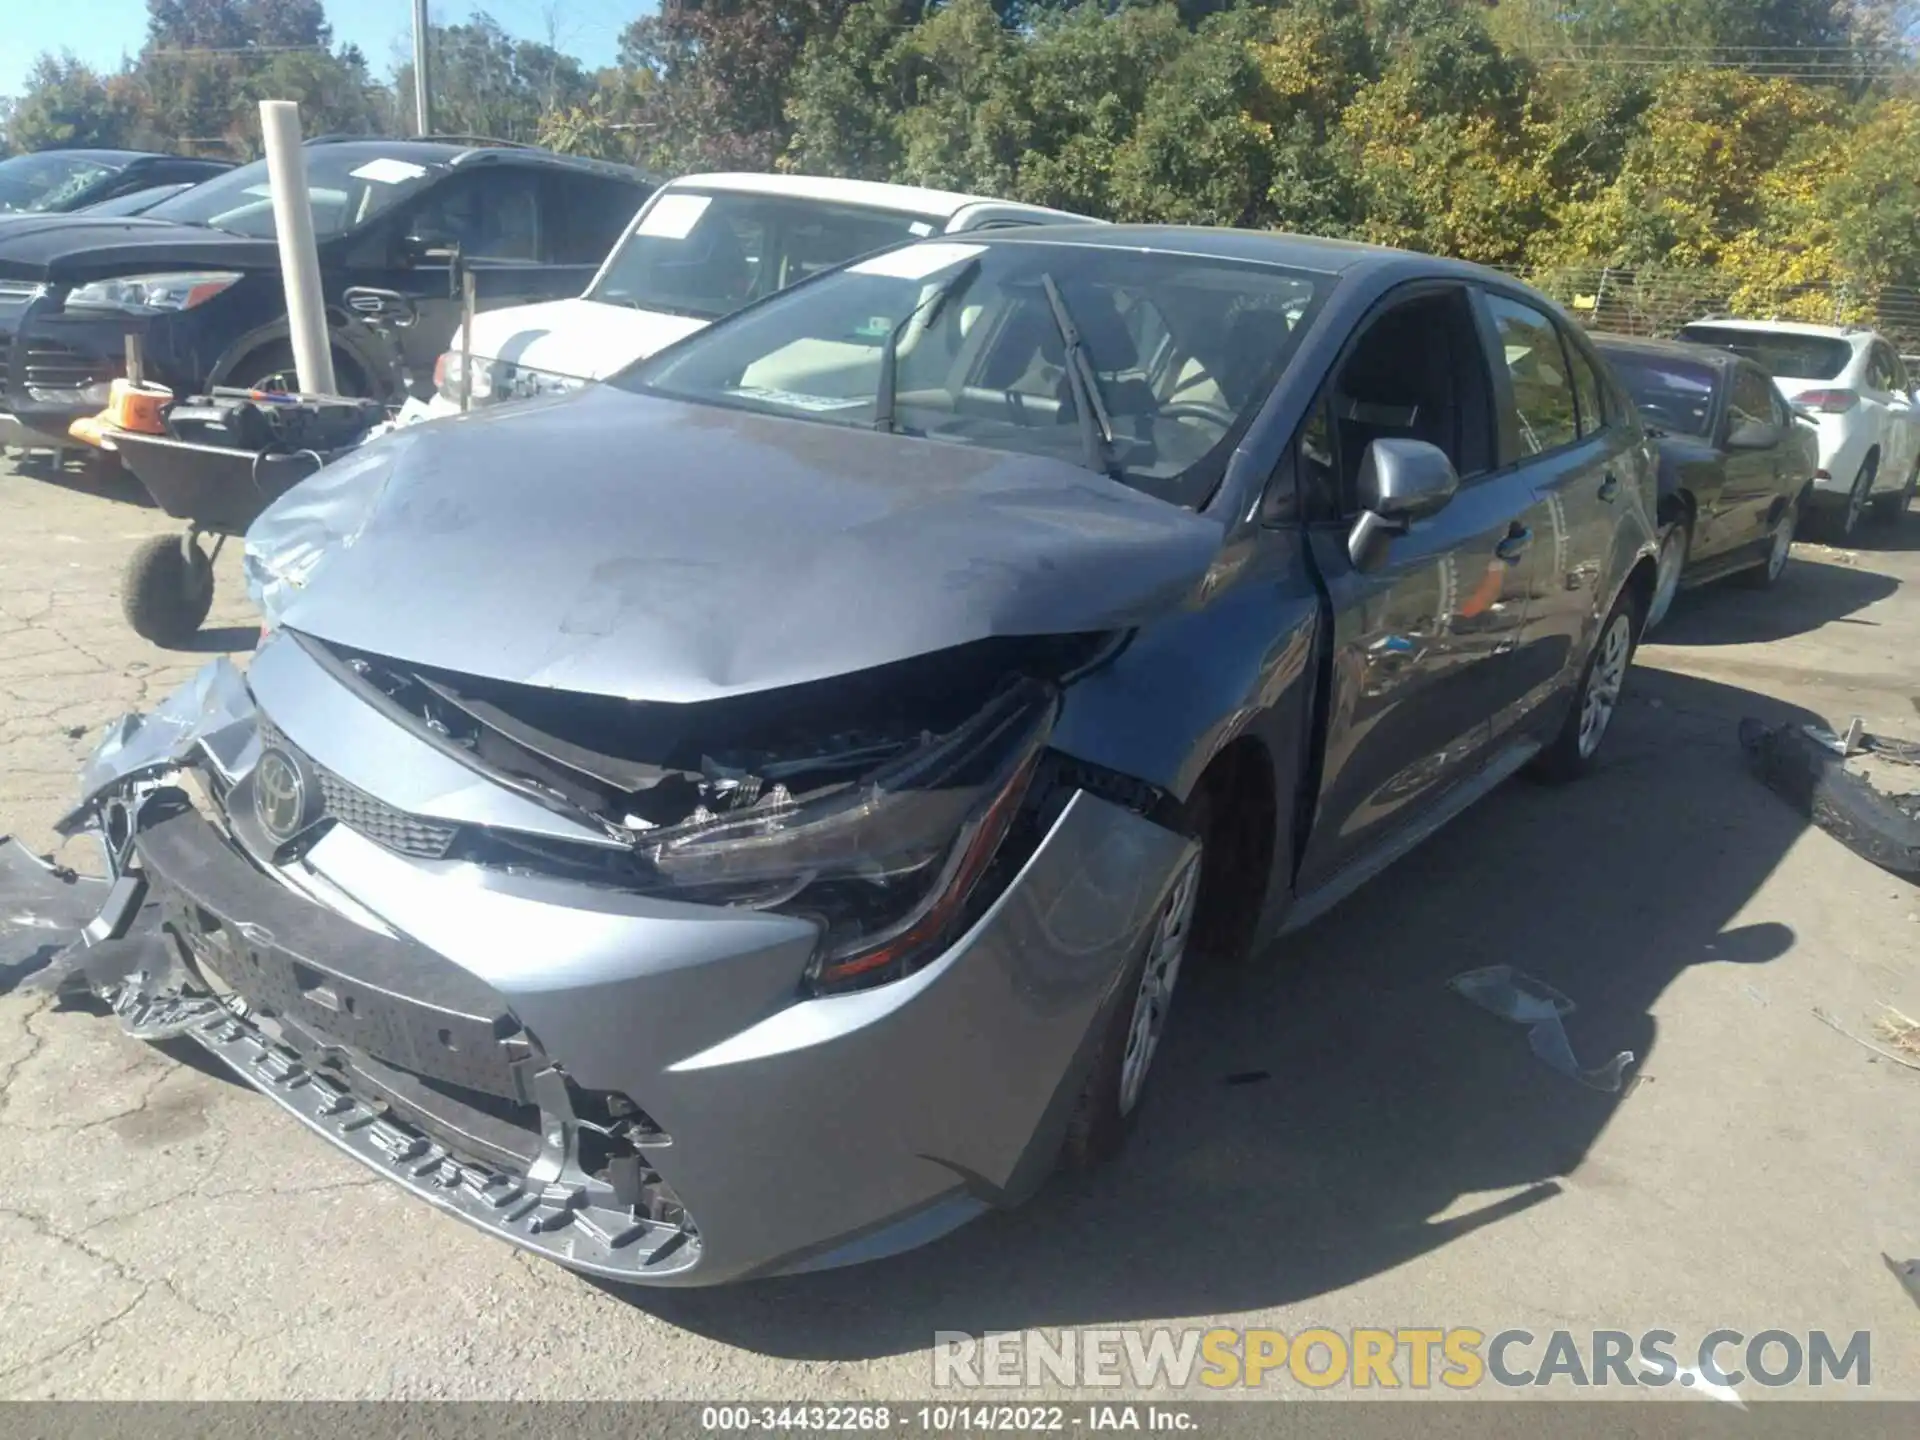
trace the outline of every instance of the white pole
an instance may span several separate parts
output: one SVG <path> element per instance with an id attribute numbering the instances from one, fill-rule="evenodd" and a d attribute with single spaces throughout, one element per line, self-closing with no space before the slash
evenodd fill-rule
<path id="1" fill-rule="evenodd" d="M 427 0 L 413 0 L 413 35 L 416 133 L 421 136 L 432 135 L 432 119 L 429 47 L 430 27 Z"/>
<path id="2" fill-rule="evenodd" d="M 330 395 L 336 393 L 297 103 L 286 101 L 261 101 L 262 124 L 273 209 L 299 387 L 303 393 Z"/>

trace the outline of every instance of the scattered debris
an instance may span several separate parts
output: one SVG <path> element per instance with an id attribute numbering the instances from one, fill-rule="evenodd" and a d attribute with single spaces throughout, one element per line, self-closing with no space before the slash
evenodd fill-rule
<path id="1" fill-rule="evenodd" d="M 1572 1000 L 1541 981 L 1503 964 L 1457 975 L 1448 982 L 1449 987 L 1473 1003 L 1505 1020 L 1528 1027 L 1529 1046 L 1534 1055 L 1554 1070 L 1600 1092 L 1618 1094 L 1625 1088 L 1627 1071 L 1636 1062 L 1632 1051 L 1622 1051 L 1598 1069 L 1586 1070 L 1576 1062 L 1562 1021 L 1577 1008 Z"/>
<path id="2" fill-rule="evenodd" d="M 1793 725 L 1770 727 L 1756 719 L 1743 719 L 1739 727 L 1740 742 L 1763 781 L 1823 829 L 1867 860 L 1908 880 L 1920 880 L 1920 795 L 1884 795 L 1862 776 L 1848 770 L 1840 747 L 1848 742 L 1835 736 L 1830 743 L 1815 737 L 1821 732 Z M 1877 737 L 1856 737 L 1878 746 Z"/>
<path id="3" fill-rule="evenodd" d="M 1855 715 L 1843 734 L 1837 735 L 1822 727 L 1808 725 L 1802 727 L 1802 732 L 1821 747 L 1845 758 L 1862 753 L 1865 749 L 1866 736 L 1863 717 Z"/>
<path id="4" fill-rule="evenodd" d="M 1892 1257 L 1882 1252 L 1882 1259 L 1916 1303 L 1920 1303 L 1920 1260 L 1895 1261 Z"/>
<path id="5" fill-rule="evenodd" d="M 1920 1023 L 1889 1006 L 1882 1006 L 1885 1013 L 1875 1025 L 1876 1033 L 1896 1050 L 1920 1059 Z"/>
<path id="6" fill-rule="evenodd" d="M 1857 552 L 1837 548 L 1817 543 L 1800 543 L 1795 546 L 1796 556 L 1814 558 L 1830 563 L 1852 566 L 1857 565 L 1859 557 Z"/>
<path id="7" fill-rule="evenodd" d="M 87 727 L 83 725 L 68 726 L 64 733 L 68 739 L 78 740 L 85 738 L 88 733 Z"/>
<path id="8" fill-rule="evenodd" d="M 1271 1078 L 1270 1072 L 1265 1070 L 1256 1070 L 1252 1071 L 1236 1072 L 1225 1076 L 1225 1084 L 1232 1086 L 1249 1085 L 1264 1082 Z"/>
<path id="9" fill-rule="evenodd" d="M 1815 1017 L 1841 1035 L 1878 1056 L 1910 1070 L 1920 1071 L 1920 1059 L 1910 1059 L 1886 1049 L 1850 1032 L 1829 1012 L 1816 1006 L 1812 1012 Z"/>
<path id="10" fill-rule="evenodd" d="M 109 888 L 106 881 L 77 876 L 76 872 L 35 855 L 14 840 L 0 835 L 0 995 L 8 992 L 23 980 L 41 970 L 79 939 L 82 929 L 100 909 Z"/>

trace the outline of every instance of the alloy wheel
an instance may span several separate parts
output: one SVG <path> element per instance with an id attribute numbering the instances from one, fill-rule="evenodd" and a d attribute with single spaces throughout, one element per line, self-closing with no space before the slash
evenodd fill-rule
<path id="1" fill-rule="evenodd" d="M 1851 537 L 1858 529 L 1867 509 L 1874 476 L 1874 465 L 1871 459 L 1864 463 L 1848 496 L 1843 522 L 1843 534 Z"/>
<path id="2" fill-rule="evenodd" d="M 1790 556 L 1796 530 L 1797 508 L 1790 506 L 1776 524 L 1767 561 L 1767 573 L 1769 580 L 1777 580 L 1784 570 Z"/>
<path id="3" fill-rule="evenodd" d="M 1117 1110 L 1123 1117 L 1131 1112 L 1138 1102 L 1151 1064 L 1164 1031 L 1166 1018 L 1187 946 L 1200 871 L 1200 856 L 1195 856 L 1184 868 L 1162 906 L 1134 1002 L 1121 1069 Z"/>
<path id="4" fill-rule="evenodd" d="M 1676 524 L 1669 531 L 1660 548 L 1657 563 L 1658 568 L 1654 593 L 1649 608 L 1646 624 L 1650 630 L 1664 621 L 1676 597 L 1685 562 L 1687 547 L 1687 533 L 1684 525 Z"/>
<path id="5" fill-rule="evenodd" d="M 1590 669 L 1585 692 L 1581 700 L 1581 716 L 1578 740 L 1579 754 L 1584 761 L 1595 754 L 1609 725 L 1623 688 L 1632 649 L 1632 617 L 1624 609 L 1613 617 L 1601 638 Z"/>

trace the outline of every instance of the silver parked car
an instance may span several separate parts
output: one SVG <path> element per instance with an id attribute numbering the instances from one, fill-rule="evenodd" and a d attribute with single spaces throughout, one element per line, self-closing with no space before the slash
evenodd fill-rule
<path id="1" fill-rule="evenodd" d="M 397 431 L 277 501 L 248 536 L 247 567 L 273 629 L 244 676 L 221 661 L 153 714 L 121 721 L 90 762 L 70 829 L 98 828 L 117 879 L 71 972 L 140 1036 L 189 1035 L 329 1141 L 454 1215 L 574 1268 L 642 1283 L 697 1284 L 844 1264 L 903 1250 L 1031 1193 L 1058 1164 L 1111 1154 L 1140 1111 L 1187 952 L 1241 953 L 1323 911 L 1521 767 L 1566 780 L 1596 764 L 1654 588 L 1655 470 L 1635 412 L 1577 328 L 1538 293 L 1478 267 L 1366 247 L 1237 232 L 1079 226 L 928 240 L 881 253 L 768 298 L 587 391 Z"/>

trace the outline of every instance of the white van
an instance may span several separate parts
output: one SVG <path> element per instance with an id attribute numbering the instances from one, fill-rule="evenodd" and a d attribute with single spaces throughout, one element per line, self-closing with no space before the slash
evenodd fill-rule
<path id="1" fill-rule="evenodd" d="M 916 238 L 1015 226 L 1100 222 L 1068 212 L 984 197 L 886 183 L 781 174 L 718 173 L 679 177 L 649 197 L 582 297 L 482 312 L 473 318 L 468 365 L 463 369 L 457 348 L 437 364 L 433 415 L 572 389 L 611 374 L 757 299 L 862 255 Z"/>

